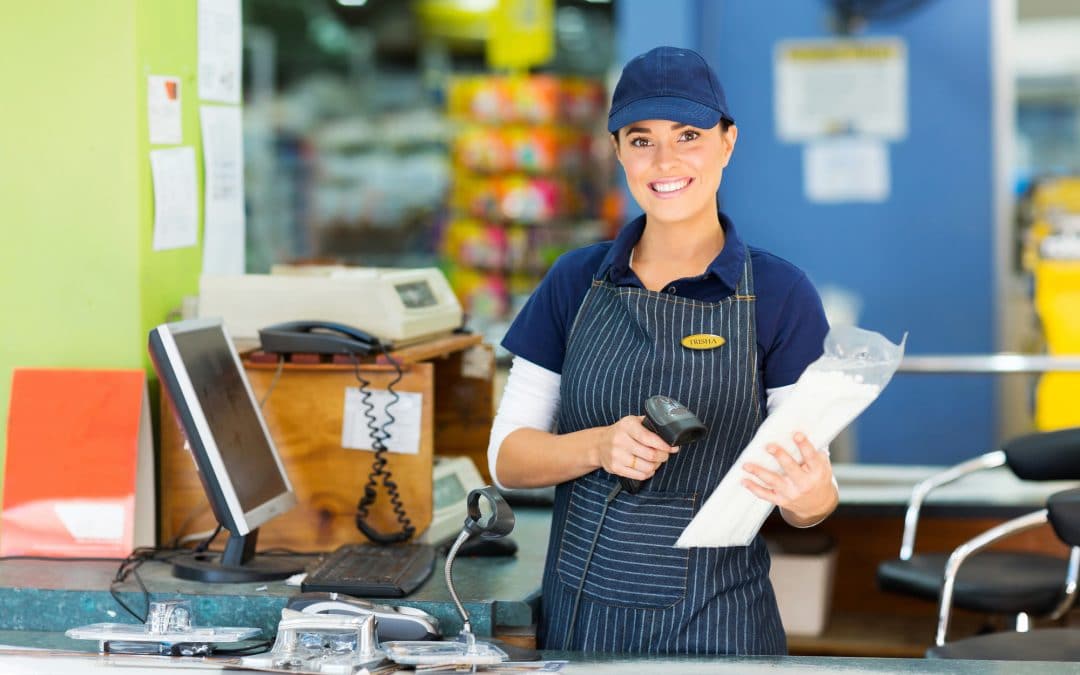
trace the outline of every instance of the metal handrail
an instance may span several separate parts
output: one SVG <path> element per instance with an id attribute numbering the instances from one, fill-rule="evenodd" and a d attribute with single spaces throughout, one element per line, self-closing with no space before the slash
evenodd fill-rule
<path id="1" fill-rule="evenodd" d="M 922 355 L 905 355 L 896 372 L 914 374 L 1011 374 L 1065 372 L 1080 372 L 1080 355 L 1040 355 L 1013 353 L 996 353 L 992 354 Z"/>

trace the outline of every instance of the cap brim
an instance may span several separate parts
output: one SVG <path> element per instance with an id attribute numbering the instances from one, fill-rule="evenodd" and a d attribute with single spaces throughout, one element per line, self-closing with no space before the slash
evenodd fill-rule
<path id="1" fill-rule="evenodd" d="M 622 128 L 637 121 L 656 119 L 667 120 L 706 129 L 713 127 L 720 122 L 721 118 L 731 118 L 723 112 L 681 97 L 652 97 L 631 102 L 617 111 L 613 111 L 609 114 L 608 131 L 613 133 Z"/>

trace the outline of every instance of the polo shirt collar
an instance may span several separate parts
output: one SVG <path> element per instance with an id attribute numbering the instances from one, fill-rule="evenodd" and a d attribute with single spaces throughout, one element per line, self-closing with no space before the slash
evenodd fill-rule
<path id="1" fill-rule="evenodd" d="M 640 282 L 630 268 L 630 254 L 644 232 L 646 217 L 642 214 L 622 227 L 610 247 L 598 270 L 598 278 L 604 278 L 610 272 L 611 281 L 617 284 L 629 282 L 640 286 Z M 708 266 L 703 277 L 714 277 L 721 281 L 733 292 L 742 277 L 746 251 L 733 223 L 723 212 L 718 211 L 719 221 L 725 233 L 725 245 L 721 251 Z"/>

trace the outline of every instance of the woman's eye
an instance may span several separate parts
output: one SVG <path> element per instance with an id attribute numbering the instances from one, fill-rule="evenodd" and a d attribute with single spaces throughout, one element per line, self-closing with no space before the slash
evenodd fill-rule
<path id="1" fill-rule="evenodd" d="M 647 147 L 650 143 L 648 139 L 642 137 L 638 137 L 630 140 L 630 144 L 634 147 Z"/>
<path id="2" fill-rule="evenodd" d="M 699 132 L 690 130 L 692 131 L 686 131 L 681 135 L 680 140 L 689 141 L 694 140 L 700 136 Z"/>

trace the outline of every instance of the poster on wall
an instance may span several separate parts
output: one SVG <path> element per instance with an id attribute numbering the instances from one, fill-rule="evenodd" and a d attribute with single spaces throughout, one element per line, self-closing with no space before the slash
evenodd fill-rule
<path id="1" fill-rule="evenodd" d="M 205 105 L 200 107 L 205 179 L 204 190 L 204 221 L 203 274 L 236 275 L 244 273 L 245 254 L 244 168 L 241 108 L 236 106 Z"/>
<path id="2" fill-rule="evenodd" d="M 836 135 L 854 135 L 892 141 L 903 139 L 907 133 L 907 55 L 905 42 L 896 38 L 849 40 L 788 40 L 777 43 L 774 54 L 774 100 L 777 135 L 783 142 L 805 142 Z"/>
<path id="3" fill-rule="evenodd" d="M 198 229 L 198 210 L 195 153 L 191 146 L 154 150 L 150 152 L 154 202 L 153 250 L 162 250 L 192 246 L 197 243 Z"/>
<path id="4" fill-rule="evenodd" d="M 240 0 L 198 0 L 198 91 L 200 99 L 238 104 L 241 100 L 241 71 L 242 49 L 241 7 Z"/>
<path id="5" fill-rule="evenodd" d="M 804 147 L 803 165 L 805 195 L 811 203 L 882 202 L 889 198 L 891 182 L 887 144 L 882 140 L 853 137 L 849 138 L 839 137 L 807 143 Z"/>
<path id="6" fill-rule="evenodd" d="M 174 76 L 148 75 L 148 113 L 150 144 L 182 144 L 182 120 L 180 78 Z"/>

